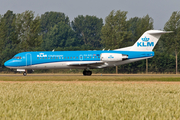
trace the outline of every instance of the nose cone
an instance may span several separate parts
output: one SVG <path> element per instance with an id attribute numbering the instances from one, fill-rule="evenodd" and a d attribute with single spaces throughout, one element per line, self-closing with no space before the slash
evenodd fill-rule
<path id="1" fill-rule="evenodd" d="M 9 60 L 5 62 L 4 65 L 4 66 L 8 67 L 12 66 L 12 62 L 13 61 Z"/>
<path id="2" fill-rule="evenodd" d="M 7 67 L 9 62 L 7 60 L 4 64 L 4 66 L 6 66 Z"/>
<path id="3" fill-rule="evenodd" d="M 25 65 L 23 64 L 25 63 L 21 60 L 17 60 L 11 59 L 7 61 L 4 63 L 4 67 L 5 66 L 9 68 L 15 68 L 21 66 Z"/>

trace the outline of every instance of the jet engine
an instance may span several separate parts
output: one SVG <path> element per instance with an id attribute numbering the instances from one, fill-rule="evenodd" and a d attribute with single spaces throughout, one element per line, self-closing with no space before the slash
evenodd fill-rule
<path id="1" fill-rule="evenodd" d="M 115 53 L 102 53 L 100 57 L 101 59 L 101 61 L 109 62 L 114 61 L 120 61 L 124 60 L 128 58 L 128 56 L 126 55 Z"/>

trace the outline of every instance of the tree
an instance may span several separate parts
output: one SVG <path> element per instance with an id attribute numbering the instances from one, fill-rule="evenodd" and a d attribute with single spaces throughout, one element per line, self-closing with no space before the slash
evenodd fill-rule
<path id="1" fill-rule="evenodd" d="M 16 31 L 18 34 L 18 39 L 20 42 L 20 47 L 22 51 L 26 51 L 31 50 L 36 47 L 40 46 L 42 41 L 42 36 L 40 34 L 41 31 L 40 26 L 40 17 L 38 16 L 34 17 L 34 12 L 30 11 L 26 11 L 20 14 L 17 14 L 16 21 Z"/>
<path id="2" fill-rule="evenodd" d="M 112 10 L 108 16 L 107 16 L 105 20 L 105 24 L 102 28 L 101 33 L 102 31 L 102 37 L 101 35 L 102 40 L 101 42 L 106 49 L 115 49 L 126 46 L 126 44 L 130 37 L 130 32 L 128 32 L 128 25 L 126 19 L 127 19 L 126 14 L 127 16 L 127 12 L 118 10 L 118 11 L 115 12 L 114 9 L 113 12 Z M 116 65 L 116 73 L 118 73 L 118 68 Z"/>
<path id="3" fill-rule="evenodd" d="M 107 16 L 105 20 L 105 24 L 102 28 L 101 33 L 102 31 L 102 37 L 101 35 L 102 40 L 101 42 L 106 49 L 115 49 L 126 46 L 126 41 L 128 41 L 130 37 L 130 33 L 127 28 L 128 28 L 126 19 L 128 18 L 126 16 L 127 12 L 118 10 L 118 11 L 115 12 L 113 9 L 113 12 L 112 10 L 108 16 Z"/>
<path id="4" fill-rule="evenodd" d="M 94 48 L 100 48 L 101 46 L 100 42 L 101 40 L 100 36 L 101 34 L 101 30 L 103 23 L 103 22 L 102 18 L 98 18 L 95 16 L 91 16 L 85 15 L 87 16 L 80 15 L 73 20 L 71 24 L 72 24 L 73 29 L 76 33 L 78 39 L 81 40 L 81 44 L 83 44 L 87 47 Z"/>
<path id="5" fill-rule="evenodd" d="M 51 50 L 55 49 L 59 47 L 59 48 L 63 48 L 67 47 L 76 46 L 76 42 L 75 33 L 69 25 L 64 22 L 59 22 L 59 23 L 50 29 L 46 36 L 47 36 L 45 40 L 44 41 L 43 45 L 46 51 L 47 50 Z"/>
<path id="6" fill-rule="evenodd" d="M 0 52 L 2 52 L 3 48 L 6 35 L 6 30 L 4 21 L 1 19 L 0 24 Z"/>
<path id="7" fill-rule="evenodd" d="M 133 45 L 138 39 L 141 35 L 138 34 L 138 29 L 141 23 L 141 19 L 143 18 L 133 17 L 135 18 L 131 18 L 127 21 L 128 27 L 128 31 L 131 32 L 131 36 L 129 45 Z"/>
<path id="8" fill-rule="evenodd" d="M 10 59 L 13 56 L 17 53 L 17 44 L 18 42 L 17 38 L 18 34 L 16 34 L 15 29 L 16 31 L 15 22 L 15 18 L 16 16 L 12 11 L 8 10 L 2 17 L 1 15 L 0 24 L 0 32 L 1 30 L 0 35 L 0 65 L 2 66 L 6 60 Z"/>
<path id="9" fill-rule="evenodd" d="M 56 12 L 50 11 L 52 12 L 45 12 L 45 13 L 41 15 L 41 31 L 43 34 L 48 32 L 51 28 L 52 27 L 53 27 L 59 23 L 60 22 L 65 22 L 66 24 L 70 24 L 69 19 L 69 17 L 67 16 L 65 16 L 65 14 L 60 12 Z"/>
<path id="10" fill-rule="evenodd" d="M 57 47 L 59 45 L 53 46 L 58 42 L 52 43 L 50 42 L 54 41 L 49 37 L 52 36 L 54 40 L 55 38 L 52 35 L 56 33 L 57 34 L 55 36 L 57 37 L 59 33 L 58 28 L 60 27 L 57 27 L 60 22 L 62 22 L 64 26 L 65 24 L 69 26 L 70 26 L 70 24 L 69 17 L 67 16 L 64 15 L 66 14 L 59 12 L 54 12 L 50 11 L 52 12 L 45 12 L 45 13 L 41 15 L 41 33 L 43 36 L 43 41 L 41 45 L 41 50 L 51 50 Z M 53 29 L 53 32 L 56 32 L 54 33 L 52 33 L 52 32 Z M 55 31 L 56 28 L 57 31 Z"/>
<path id="11" fill-rule="evenodd" d="M 145 31 L 150 30 L 154 29 L 153 28 L 153 19 L 148 15 L 144 16 L 144 17 L 140 19 L 140 23 L 137 28 L 137 35 L 140 35 L 136 37 L 138 37 L 137 40 Z"/>
<path id="12" fill-rule="evenodd" d="M 175 54 L 176 60 L 176 75 L 178 72 L 178 54 L 180 50 L 180 10 L 178 13 L 178 11 L 174 11 L 176 12 L 173 12 L 170 18 L 166 23 L 164 27 L 164 30 L 167 31 L 172 31 L 174 32 L 170 34 L 166 34 L 164 35 L 165 41 L 164 43 L 167 49 L 167 51 L 172 52 L 176 53 Z"/>
<path id="13" fill-rule="evenodd" d="M 13 14 L 13 12 L 9 10 L 2 16 L 0 24 L 0 28 L 1 32 L 0 33 L 1 47 L 2 49 L 5 45 L 6 47 L 6 44 L 10 44 L 14 41 L 14 43 L 16 39 L 14 39 L 15 35 L 16 35 L 17 38 L 17 34 L 15 34 L 15 28 L 14 22 L 15 14 Z"/>
<path id="14" fill-rule="evenodd" d="M 176 71 L 172 69 L 175 67 L 175 62 L 172 61 L 175 61 L 175 57 L 174 56 L 170 54 L 166 54 L 166 52 L 156 52 L 155 56 L 151 59 L 149 61 L 149 69 L 154 72 L 162 72 L 160 73 L 167 72 L 171 72 Z"/>

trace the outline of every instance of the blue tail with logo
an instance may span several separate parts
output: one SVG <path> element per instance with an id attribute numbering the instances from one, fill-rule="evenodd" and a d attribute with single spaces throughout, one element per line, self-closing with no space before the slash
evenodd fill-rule
<path id="1" fill-rule="evenodd" d="M 173 32 L 172 31 L 168 31 L 154 30 L 148 30 L 150 31 L 146 31 L 138 40 L 133 46 L 129 47 L 129 51 L 152 51 L 153 49 L 157 43 L 162 34 L 169 33 Z"/>

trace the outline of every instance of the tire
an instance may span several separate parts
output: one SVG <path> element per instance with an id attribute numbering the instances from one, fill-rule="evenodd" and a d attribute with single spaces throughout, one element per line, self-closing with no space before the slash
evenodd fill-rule
<path id="1" fill-rule="evenodd" d="M 83 75 L 86 76 L 91 76 L 92 72 L 93 71 L 83 71 Z"/>
<path id="2" fill-rule="evenodd" d="M 23 72 L 23 76 L 26 76 L 28 74 L 25 72 Z"/>

